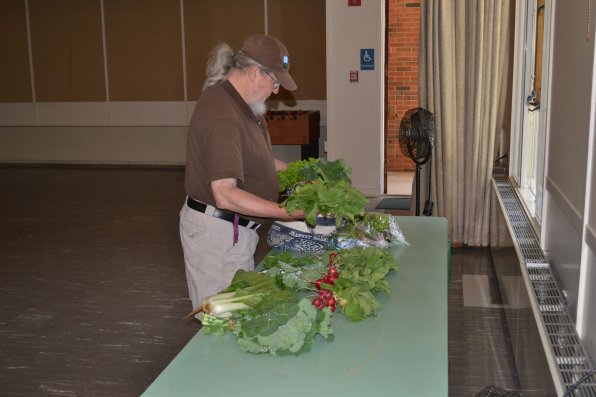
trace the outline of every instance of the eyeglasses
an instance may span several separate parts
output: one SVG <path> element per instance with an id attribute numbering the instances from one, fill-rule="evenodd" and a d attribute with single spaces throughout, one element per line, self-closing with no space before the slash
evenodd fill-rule
<path id="1" fill-rule="evenodd" d="M 279 88 L 281 86 L 280 82 L 276 79 L 269 73 L 265 70 L 263 68 L 259 68 L 262 72 L 268 76 L 273 82 L 274 83 L 273 88 L 274 90 Z"/>

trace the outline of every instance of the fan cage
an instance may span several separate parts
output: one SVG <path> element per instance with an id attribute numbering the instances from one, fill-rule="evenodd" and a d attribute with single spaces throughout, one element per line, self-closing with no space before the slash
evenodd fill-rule
<path id="1" fill-rule="evenodd" d="M 407 111 L 404 115 L 400 124 L 399 135 L 398 135 L 401 153 L 412 160 L 418 165 L 424 164 L 430 157 L 435 135 L 435 122 L 433 114 L 425 109 L 419 107 Z"/>

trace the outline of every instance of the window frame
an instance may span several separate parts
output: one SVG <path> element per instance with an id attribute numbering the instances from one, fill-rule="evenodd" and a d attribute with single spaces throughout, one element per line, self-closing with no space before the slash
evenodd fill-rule
<path id="1" fill-rule="evenodd" d="M 515 189 L 525 205 L 525 209 L 537 234 L 541 235 L 543 229 L 544 191 L 546 168 L 545 162 L 548 136 L 548 127 L 551 59 L 550 52 L 552 45 L 552 29 L 553 3 L 545 0 L 543 14 L 542 66 L 540 102 L 540 106 L 537 110 L 531 111 L 527 104 L 528 97 L 531 91 L 531 76 L 533 72 L 533 65 L 532 60 L 535 55 L 534 44 L 534 36 L 536 29 L 534 22 L 534 17 L 539 5 L 537 0 L 528 0 L 515 3 L 515 27 L 512 100 L 510 159 L 510 166 L 509 175 Z M 531 128 L 534 128 L 533 134 L 529 133 Z"/>

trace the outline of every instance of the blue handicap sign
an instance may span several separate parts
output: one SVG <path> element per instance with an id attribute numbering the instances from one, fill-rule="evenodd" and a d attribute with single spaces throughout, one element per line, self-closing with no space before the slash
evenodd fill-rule
<path id="1" fill-rule="evenodd" d="M 374 49 L 360 49 L 360 70 L 374 70 L 375 65 L 374 54 Z"/>

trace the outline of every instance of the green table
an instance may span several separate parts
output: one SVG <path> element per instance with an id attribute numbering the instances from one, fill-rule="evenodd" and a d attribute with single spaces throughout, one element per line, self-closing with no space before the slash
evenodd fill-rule
<path id="1" fill-rule="evenodd" d="M 347 397 L 416 396 L 448 396 L 447 275 L 448 262 L 447 221 L 443 218 L 415 217 L 398 217 L 398 223 L 410 245 L 393 248 L 392 252 L 400 265 L 400 271 L 389 276 L 392 294 L 388 297 L 380 297 L 382 307 L 377 317 L 366 319 L 359 323 L 351 323 L 341 315 L 334 316 L 332 323 L 336 340 L 329 343 L 318 337 L 311 351 L 297 357 L 292 356 L 278 357 L 240 352 L 231 336 L 204 335 L 200 330 L 146 391 L 143 397 L 188 396 L 287 396 L 322 395 Z"/>

